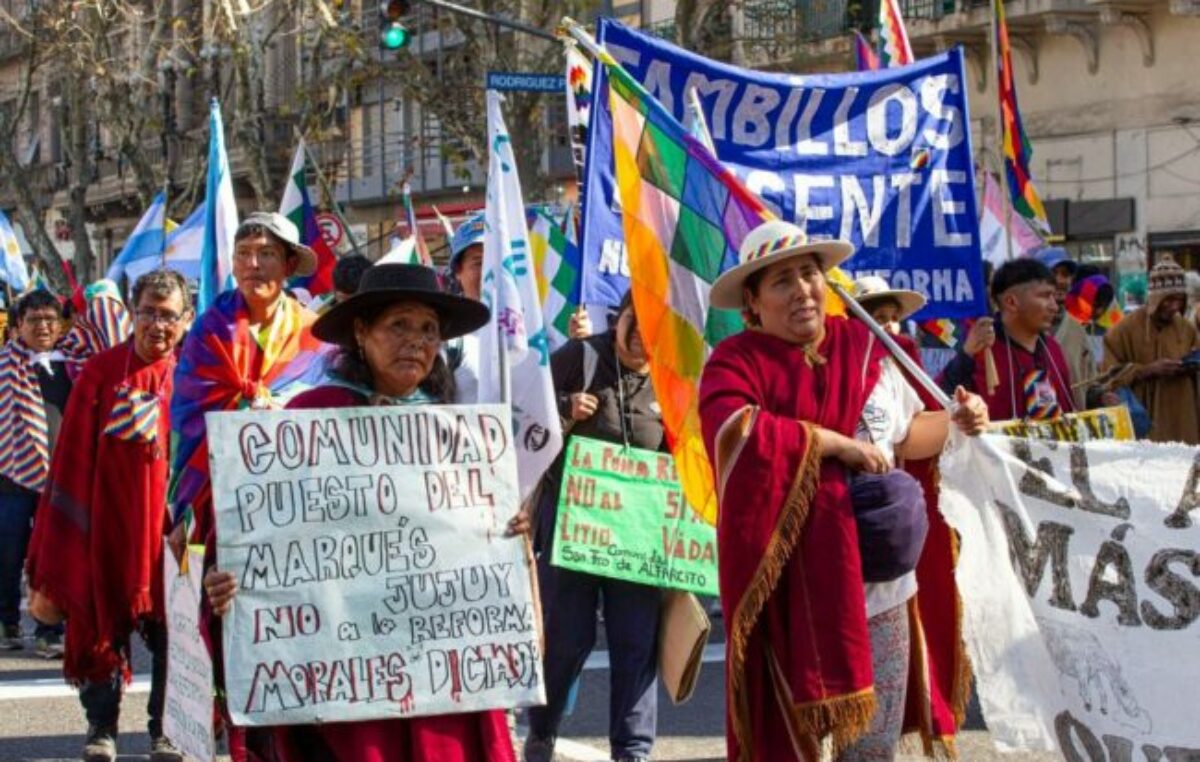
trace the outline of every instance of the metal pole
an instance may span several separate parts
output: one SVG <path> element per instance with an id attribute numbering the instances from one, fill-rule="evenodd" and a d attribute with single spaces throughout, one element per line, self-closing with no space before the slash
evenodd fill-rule
<path id="1" fill-rule="evenodd" d="M 564 17 L 562 21 L 562 29 L 580 44 L 595 58 L 600 59 L 606 52 L 586 30 L 575 21 L 569 17 Z"/>
<path id="2" fill-rule="evenodd" d="M 875 336 L 889 351 L 895 360 L 935 399 L 947 410 L 952 410 L 956 404 L 895 341 L 891 335 L 873 319 L 871 315 L 837 283 L 829 280 L 828 284 L 843 301 L 850 312 L 867 326 Z"/>
<path id="3" fill-rule="evenodd" d="M 455 13 L 491 23 L 545 39 L 557 41 L 557 36 L 532 26 L 519 22 L 497 16 L 442 0 L 421 0 L 426 4 Z"/>
<path id="4" fill-rule="evenodd" d="M 326 197 L 330 199 L 332 213 L 338 218 L 346 232 L 355 255 L 361 255 L 358 243 L 342 211 L 341 207 L 320 166 L 315 160 L 307 143 L 304 143 L 306 162 L 313 166 L 316 171 L 318 180 Z"/>

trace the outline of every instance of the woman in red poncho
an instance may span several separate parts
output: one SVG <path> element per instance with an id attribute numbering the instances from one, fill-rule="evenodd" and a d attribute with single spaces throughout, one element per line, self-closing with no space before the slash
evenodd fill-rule
<path id="1" fill-rule="evenodd" d="M 365 272 L 357 293 L 324 313 L 312 327 L 315 337 L 340 347 L 328 382 L 292 398 L 288 408 L 331 408 L 370 405 L 415 405 L 448 403 L 454 399 L 454 379 L 440 353 L 441 341 L 472 332 L 487 323 L 490 312 L 482 303 L 443 292 L 432 269 L 417 265 L 376 265 Z M 260 762 L 514 762 L 515 756 L 504 710 L 495 710 L 458 714 L 353 722 L 245 728 L 245 759 Z M 236 575 L 213 568 L 205 576 L 205 587 L 213 612 L 222 616 L 229 610 L 236 592 Z M 518 516 L 509 525 L 510 534 L 528 532 L 528 519 Z"/>
<path id="2" fill-rule="evenodd" d="M 902 567 L 914 548 L 889 544 L 887 558 L 869 543 L 860 555 L 859 524 L 868 511 L 850 492 L 864 482 L 883 487 L 897 505 L 878 502 L 897 518 L 895 537 L 906 537 L 904 523 L 914 521 L 918 511 L 912 488 L 889 479 L 896 458 L 928 458 L 943 449 L 951 416 L 943 411 L 929 413 L 863 323 L 825 316 L 825 272 L 852 254 L 852 246 L 839 240 L 808 244 L 803 230 L 789 223 L 771 220 L 752 231 L 741 245 L 739 263 L 716 280 L 711 292 L 712 307 L 741 310 L 750 329 L 722 341 L 702 373 L 700 410 L 706 444 L 717 482 L 720 515 L 718 527 L 721 596 L 727 623 L 727 734 L 730 760 L 818 760 L 831 749 L 841 760 L 888 759 L 894 754 L 903 719 L 909 667 L 909 602 L 917 590 L 914 569 Z M 955 419 L 966 432 L 980 432 L 988 417 L 980 399 L 959 389 Z M 882 476 L 873 483 L 858 474 Z"/>

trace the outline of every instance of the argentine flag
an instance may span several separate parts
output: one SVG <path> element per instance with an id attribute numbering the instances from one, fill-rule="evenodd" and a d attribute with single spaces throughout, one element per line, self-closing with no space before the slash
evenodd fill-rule
<path id="1" fill-rule="evenodd" d="M 125 270 L 125 274 L 131 283 L 144 274 L 160 266 L 180 272 L 192 283 L 198 283 L 200 276 L 200 260 L 203 248 L 207 206 L 203 201 L 187 218 L 183 223 L 175 226 L 168 221 L 162 258 L 142 259 L 131 263 Z"/>
<path id="2" fill-rule="evenodd" d="M 139 275 L 152 269 L 162 261 L 165 238 L 165 210 L 166 198 L 164 192 L 159 192 L 154 199 L 133 231 L 119 254 L 114 260 L 107 271 L 106 278 L 118 283 L 122 275 L 126 275 L 131 283 Z M 137 264 L 137 275 L 133 274 L 130 269 Z"/>
<path id="3" fill-rule="evenodd" d="M 233 193 L 231 173 L 223 137 L 223 124 L 219 102 L 213 98 L 210 107 L 210 125 L 208 167 L 206 190 L 206 214 L 203 246 L 200 262 L 198 313 L 203 314 L 213 303 L 220 292 L 233 286 L 232 259 L 238 215 Z"/>
<path id="4" fill-rule="evenodd" d="M 16 234 L 8 218 L 4 213 L 0 211 L 0 276 L 8 285 L 14 293 L 22 293 L 28 288 L 30 280 L 28 271 L 22 255 Z"/>

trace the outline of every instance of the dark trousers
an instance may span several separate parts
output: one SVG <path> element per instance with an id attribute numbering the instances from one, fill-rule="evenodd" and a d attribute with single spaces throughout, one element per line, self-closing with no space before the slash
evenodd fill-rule
<path id="1" fill-rule="evenodd" d="M 662 593 L 658 588 L 585 574 L 550 566 L 548 551 L 537 560 L 545 637 L 544 671 L 547 705 L 529 709 L 530 732 L 539 739 L 556 738 L 571 686 L 579 676 L 587 658 L 596 643 L 597 605 L 602 600 L 610 666 L 610 743 L 612 757 L 649 757 L 656 736 L 657 692 L 657 634 Z"/>
<path id="2" fill-rule="evenodd" d="M 0 492 L 0 623 L 7 627 L 17 627 L 20 623 L 21 579 L 32 531 L 32 522 L 38 501 L 38 493 L 22 490 L 18 492 Z M 45 625 L 35 620 L 36 626 L 35 635 L 39 637 L 49 634 L 62 634 L 64 627 Z"/>
<path id="3" fill-rule="evenodd" d="M 152 738 L 161 736 L 167 674 L 167 631 L 165 623 L 142 619 L 139 628 L 141 636 L 152 656 L 151 680 L 147 711 L 149 716 L 148 731 Z M 107 681 L 86 683 L 80 690 L 80 698 L 89 726 L 95 728 L 110 729 L 115 738 L 117 731 L 123 687 L 119 672 Z"/>

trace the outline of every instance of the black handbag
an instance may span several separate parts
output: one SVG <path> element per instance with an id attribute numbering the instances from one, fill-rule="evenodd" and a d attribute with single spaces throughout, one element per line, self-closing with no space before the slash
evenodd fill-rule
<path id="1" fill-rule="evenodd" d="M 850 479 L 849 487 L 856 520 L 863 575 L 865 582 L 888 582 L 899 578 L 916 568 L 929 528 L 923 489 L 916 479 L 903 470 L 893 469 L 883 474 L 855 474 Z"/>

